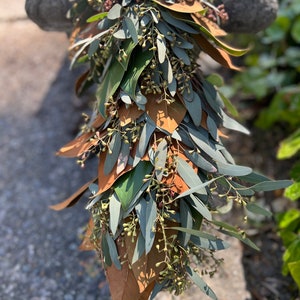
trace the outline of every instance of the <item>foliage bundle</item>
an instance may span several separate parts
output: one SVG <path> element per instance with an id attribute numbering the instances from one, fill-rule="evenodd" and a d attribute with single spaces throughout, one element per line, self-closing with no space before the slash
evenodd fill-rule
<path id="1" fill-rule="evenodd" d="M 113 299 L 151 299 L 163 288 L 180 295 L 193 281 L 206 294 L 213 299 L 218 298 L 202 279 L 201 272 L 215 272 L 206 269 L 205 262 L 210 257 L 216 268 L 219 263 L 213 256 L 214 251 L 225 249 L 229 245 L 219 237 L 218 232 L 235 237 L 256 248 L 241 229 L 215 219 L 214 214 L 228 212 L 234 204 L 241 205 L 250 211 L 260 214 L 270 214 L 254 203 L 252 197 L 255 192 L 287 187 L 290 181 L 274 181 L 254 172 L 251 168 L 236 165 L 220 139 L 227 136 L 221 131 L 222 127 L 248 133 L 246 129 L 225 113 L 225 103 L 230 103 L 214 84 L 214 77 L 205 78 L 197 61 L 200 52 L 204 51 L 220 64 L 228 68 L 239 69 L 232 64 L 230 57 L 242 55 L 246 51 L 232 48 L 219 39 L 227 34 L 215 23 L 227 17 L 223 7 L 215 7 L 208 1 L 184 1 L 160 0 L 146 1 L 80 0 L 75 3 L 71 11 L 75 26 L 71 38 L 70 52 L 72 59 L 72 65 L 87 64 L 89 69 L 77 80 L 76 89 L 79 94 L 92 85 L 96 86 L 96 102 L 93 114 L 83 127 L 78 137 L 60 149 L 59 156 L 76 157 L 82 166 L 91 155 L 98 156 L 98 173 L 96 178 L 88 182 L 67 200 L 52 207 L 57 210 L 74 205 L 87 190 L 92 193 L 86 208 L 91 211 L 91 218 L 82 248 L 97 250 L 104 264 Z"/>

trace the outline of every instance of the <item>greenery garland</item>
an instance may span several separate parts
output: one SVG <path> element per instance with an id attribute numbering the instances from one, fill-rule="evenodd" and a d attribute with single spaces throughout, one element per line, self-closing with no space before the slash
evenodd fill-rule
<path id="1" fill-rule="evenodd" d="M 198 62 L 199 52 L 204 51 L 220 64 L 228 68 L 237 69 L 229 57 L 242 55 L 246 52 L 229 46 L 219 38 L 227 34 L 216 24 L 227 17 L 223 6 L 215 7 L 208 1 L 189 0 L 184 1 L 162 0 L 145 1 L 123 0 L 81 0 L 74 3 L 71 13 L 74 23 L 74 30 L 71 36 L 70 54 L 72 58 L 72 65 L 89 64 L 89 69 L 77 80 L 76 89 L 79 95 L 92 85 L 98 86 L 95 93 L 97 99 L 94 111 L 77 138 L 61 148 L 58 154 L 67 157 L 76 157 L 82 166 L 91 154 L 98 157 L 98 175 L 65 201 L 52 207 L 57 210 L 74 205 L 88 189 L 92 193 L 87 206 L 92 216 L 82 248 L 97 250 L 104 264 L 111 291 L 112 299 L 152 299 L 163 288 L 180 295 L 193 281 L 202 291 L 213 299 L 218 298 L 202 279 L 201 272 L 214 272 L 220 262 L 212 256 L 215 251 L 227 248 L 228 244 L 212 232 L 219 232 L 232 236 L 255 248 L 243 231 L 226 223 L 217 221 L 214 215 L 229 211 L 235 202 L 256 214 L 270 214 L 256 205 L 251 197 L 258 191 L 272 190 L 290 185 L 290 181 L 273 181 L 256 173 L 250 168 L 237 165 L 222 143 L 221 137 L 226 137 L 220 128 L 226 128 L 248 133 L 246 129 L 225 113 L 225 104 L 230 108 L 230 103 L 218 89 L 217 77 L 211 76 L 207 78 L 202 74 Z M 214 262 L 214 267 L 207 271 L 205 263 L 208 257 Z"/>

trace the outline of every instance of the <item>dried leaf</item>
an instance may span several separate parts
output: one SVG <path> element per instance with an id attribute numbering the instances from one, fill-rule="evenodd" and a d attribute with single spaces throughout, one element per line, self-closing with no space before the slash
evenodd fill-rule
<path id="1" fill-rule="evenodd" d="M 197 1 L 193 1 L 192 3 L 189 1 L 181 1 L 177 3 L 171 4 L 167 4 L 166 5 L 165 0 L 153 0 L 153 1 L 162 6 L 167 8 L 167 9 L 181 13 L 194 13 L 199 12 L 204 10 L 203 6 Z"/>
<path id="2" fill-rule="evenodd" d="M 123 127 L 129 124 L 138 118 L 144 113 L 143 111 L 138 109 L 138 107 L 134 104 L 131 105 L 127 107 L 124 105 L 123 105 L 119 108 L 118 112 L 120 123 L 121 126 Z"/>
<path id="3" fill-rule="evenodd" d="M 148 100 L 146 107 L 146 112 L 159 128 L 161 128 L 171 133 L 177 128 L 185 116 L 186 110 L 179 100 L 172 103 L 168 105 L 166 101 L 159 102 L 156 100 L 160 100 L 161 95 L 156 95 L 152 94 L 147 96 Z"/>
<path id="4" fill-rule="evenodd" d="M 88 188 L 89 188 L 90 184 L 94 183 L 97 179 L 98 178 L 96 178 L 92 180 L 83 185 L 83 186 L 68 198 L 64 201 L 55 205 L 50 206 L 50 208 L 57 211 L 62 210 L 68 207 L 72 206 L 77 203 Z"/>

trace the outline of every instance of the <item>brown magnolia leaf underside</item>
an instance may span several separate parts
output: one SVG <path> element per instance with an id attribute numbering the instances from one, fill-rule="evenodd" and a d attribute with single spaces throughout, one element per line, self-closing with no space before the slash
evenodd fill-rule
<path id="1" fill-rule="evenodd" d="M 68 207 L 70 207 L 74 205 L 79 201 L 82 196 L 86 191 L 89 188 L 90 184 L 94 183 L 97 179 L 97 177 L 83 185 L 82 187 L 77 190 L 77 191 L 64 201 L 55 205 L 50 206 L 50 208 L 57 211 L 62 210 Z"/>
<path id="2" fill-rule="evenodd" d="M 169 9 L 170 10 L 175 11 L 181 13 L 194 13 L 199 12 L 204 10 L 203 6 L 196 0 L 192 2 L 194 3 L 190 3 L 190 1 L 181 1 L 177 3 L 171 4 L 166 4 L 164 0 L 152 0 L 155 2 L 160 5 Z"/>
<path id="3" fill-rule="evenodd" d="M 173 133 L 174 131 L 179 125 L 182 121 L 186 113 L 186 109 L 179 101 L 175 101 L 169 104 L 163 100 L 158 102 L 162 95 L 158 95 L 150 94 L 152 95 L 147 95 L 148 101 L 146 105 L 146 112 L 159 128 L 161 128 L 169 132 L 169 133 Z"/>
<path id="4" fill-rule="evenodd" d="M 201 34 L 196 34 L 198 35 L 193 35 L 193 37 L 203 51 L 206 53 L 217 62 L 223 66 L 234 70 L 240 71 L 241 69 L 233 64 L 230 57 L 228 53 L 223 50 L 219 48 L 217 48 L 212 44 Z"/>
<path id="5" fill-rule="evenodd" d="M 120 124 L 122 127 L 127 125 L 129 124 L 140 117 L 144 112 L 143 111 L 138 109 L 138 107 L 134 104 L 133 104 L 128 107 L 127 107 L 124 105 L 121 106 L 118 111 L 119 121 L 120 119 Z"/>

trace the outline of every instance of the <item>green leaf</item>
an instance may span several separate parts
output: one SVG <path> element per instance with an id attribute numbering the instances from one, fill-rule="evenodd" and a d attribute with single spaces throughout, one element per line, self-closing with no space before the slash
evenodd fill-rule
<path id="1" fill-rule="evenodd" d="M 106 115 L 106 111 L 105 104 L 111 96 L 115 93 L 119 86 L 123 77 L 125 70 L 115 58 L 113 58 L 111 63 L 102 82 L 100 84 L 96 92 L 96 95 L 98 102 L 99 111 L 104 118 Z"/>
<path id="2" fill-rule="evenodd" d="M 119 131 L 115 131 L 110 142 L 108 146 L 109 148 L 109 150 L 106 155 L 104 166 L 104 174 L 107 175 L 112 171 L 118 159 L 120 151 L 122 144 L 122 140 L 121 135 Z"/>
<path id="3" fill-rule="evenodd" d="M 235 117 L 238 117 L 239 115 L 239 113 L 235 106 L 234 106 L 228 97 L 227 97 L 219 90 L 218 89 L 218 93 L 224 103 L 224 104 L 227 109 L 229 113 Z"/>
<path id="4" fill-rule="evenodd" d="M 132 52 L 136 46 L 136 43 L 132 40 L 127 40 L 122 43 L 123 49 L 120 49 L 119 54 L 117 61 L 121 64 L 125 71 L 127 70 L 129 61 L 131 56 Z"/>
<path id="5" fill-rule="evenodd" d="M 270 191 L 277 190 L 285 188 L 289 186 L 294 182 L 290 180 L 280 180 L 276 181 L 267 181 L 256 184 L 249 188 L 256 192 L 266 191 Z"/>
<path id="6" fill-rule="evenodd" d="M 109 11 L 107 15 L 107 18 L 111 20 L 113 20 L 117 19 L 121 17 L 122 6 L 118 3 L 117 3 L 112 6 L 112 7 Z"/>
<path id="7" fill-rule="evenodd" d="M 218 74 L 215 73 L 211 74 L 207 77 L 206 78 L 207 81 L 211 83 L 211 84 L 216 86 L 219 87 L 223 86 L 224 85 L 224 81 L 222 77 Z"/>
<path id="8" fill-rule="evenodd" d="M 93 41 L 90 45 L 88 51 L 88 57 L 91 58 L 95 53 L 97 51 L 99 47 L 99 43 L 100 43 L 99 39 L 97 39 Z"/>
<path id="9" fill-rule="evenodd" d="M 299 129 L 286 139 L 281 142 L 280 147 L 277 154 L 277 158 L 280 159 L 284 159 L 289 158 L 296 154 L 300 149 L 300 129 Z"/>
<path id="10" fill-rule="evenodd" d="M 291 35 L 296 42 L 296 43 L 300 44 L 300 16 L 299 16 L 294 20 L 291 30 Z M 299 280 L 300 282 L 300 278 L 299 276 Z"/>
<path id="11" fill-rule="evenodd" d="M 140 232 L 137 239 L 135 247 L 134 252 L 131 263 L 133 264 L 138 261 L 145 251 L 145 240 L 143 234 Z"/>
<path id="12" fill-rule="evenodd" d="M 300 197 L 300 182 L 294 182 L 291 186 L 287 187 L 284 193 L 284 196 L 287 197 L 293 201 L 295 201 L 299 199 Z"/>
<path id="13" fill-rule="evenodd" d="M 116 234 L 121 217 L 121 204 L 115 193 L 113 193 L 111 197 L 109 199 L 109 208 L 110 216 L 109 221 L 110 229 L 114 237 Z"/>
<path id="14" fill-rule="evenodd" d="M 101 241 L 101 249 L 103 257 L 103 258 L 105 265 L 110 266 L 112 265 L 112 259 L 111 261 L 110 251 L 107 239 L 107 234 L 103 235 L 102 234 Z"/>
<path id="15" fill-rule="evenodd" d="M 185 50 L 186 49 L 183 49 L 175 46 L 171 48 L 173 49 L 172 50 L 175 55 L 186 65 L 190 65 L 191 63 L 189 56 Z"/>
<path id="16" fill-rule="evenodd" d="M 181 201 L 180 199 L 180 218 L 181 226 L 184 228 L 192 229 L 193 225 L 193 220 L 192 216 L 191 211 L 189 208 L 189 207 L 183 198 Z M 183 234 L 182 243 L 184 247 L 187 245 L 190 239 L 190 234 L 186 232 L 182 232 Z"/>
<path id="17" fill-rule="evenodd" d="M 223 175 L 232 176 L 244 176 L 248 175 L 252 173 L 252 169 L 248 167 L 236 165 L 228 164 L 221 162 L 216 162 L 217 168 L 219 173 Z"/>
<path id="18" fill-rule="evenodd" d="M 123 210 L 126 211 L 129 207 L 131 203 L 135 196 L 144 184 L 143 180 L 144 180 L 146 174 L 149 174 L 153 168 L 150 162 L 145 161 L 141 161 L 134 169 L 121 176 L 116 182 L 114 186 L 117 195 L 121 203 Z"/>
<path id="19" fill-rule="evenodd" d="M 246 205 L 246 209 L 251 212 L 255 214 L 264 215 L 262 216 L 271 217 L 272 215 L 273 214 L 269 211 L 265 209 L 254 203 L 247 203 Z"/>
<path id="20" fill-rule="evenodd" d="M 108 12 L 103 12 L 96 14 L 88 18 L 86 22 L 89 23 L 90 23 L 101 20 L 105 18 L 107 16 Z"/>
<path id="21" fill-rule="evenodd" d="M 172 229 L 187 233 L 191 235 L 190 239 L 192 243 L 196 245 L 196 246 L 204 249 L 217 250 L 221 250 L 225 249 L 229 247 L 228 243 L 216 237 L 201 231 L 187 228 L 179 227 L 173 227 L 169 228 Z"/>
<path id="22" fill-rule="evenodd" d="M 135 26 L 133 22 L 130 17 L 125 16 L 124 19 L 125 25 L 126 23 L 126 28 L 128 31 L 134 43 L 137 44 L 138 42 L 138 34 Z"/>
<path id="23" fill-rule="evenodd" d="M 135 56 L 134 63 L 133 61 L 130 65 L 128 70 L 125 75 L 121 85 L 122 90 L 130 96 L 134 101 L 136 97 L 136 89 L 139 78 L 141 74 L 146 67 L 150 62 L 153 56 L 153 52 L 148 50 L 145 51 L 138 51 Z"/>
<path id="24" fill-rule="evenodd" d="M 196 196 L 192 194 L 190 195 L 191 203 L 200 214 L 206 219 L 210 221 L 212 220 L 212 216 L 206 205 Z"/>
<path id="25" fill-rule="evenodd" d="M 162 181 L 161 180 L 163 176 L 167 158 L 168 144 L 166 140 L 167 139 L 161 139 L 163 140 L 159 143 L 155 152 L 154 161 L 155 175 L 158 181 Z"/>
<path id="26" fill-rule="evenodd" d="M 183 99 L 186 107 L 193 121 L 193 122 L 197 127 L 200 126 L 202 117 L 202 106 L 200 98 L 198 94 L 192 90 L 192 87 L 190 83 L 190 93 L 189 93 L 185 90 L 183 94 Z"/>
<path id="27" fill-rule="evenodd" d="M 115 266 L 118 270 L 121 270 L 121 264 L 118 257 L 118 253 L 117 248 L 115 242 L 111 236 L 107 231 L 106 233 L 106 240 L 108 245 L 109 251 L 109 252 L 111 259 Z"/>
<path id="28" fill-rule="evenodd" d="M 248 135 L 250 134 L 249 130 L 235 120 L 231 118 L 223 111 L 221 112 L 223 120 L 223 125 L 225 128 L 241 132 Z"/>
<path id="29" fill-rule="evenodd" d="M 209 297 L 214 300 L 218 300 L 217 296 L 216 295 L 213 291 L 205 282 L 199 275 L 198 273 L 188 266 L 186 266 L 186 269 L 188 274 L 193 282 L 199 287 L 201 291 Z"/>
<path id="30" fill-rule="evenodd" d="M 288 267 L 291 275 L 296 283 L 299 289 L 300 289 L 300 258 L 299 260 L 292 262 L 288 263 Z M 299 255 L 298 258 L 300 257 Z"/>
<path id="31" fill-rule="evenodd" d="M 213 165 L 199 154 L 195 151 L 191 152 L 187 150 L 185 150 L 185 154 L 187 158 L 191 160 L 195 165 L 204 170 L 210 173 L 214 173 L 218 171 L 217 170 L 214 165 Z"/>

